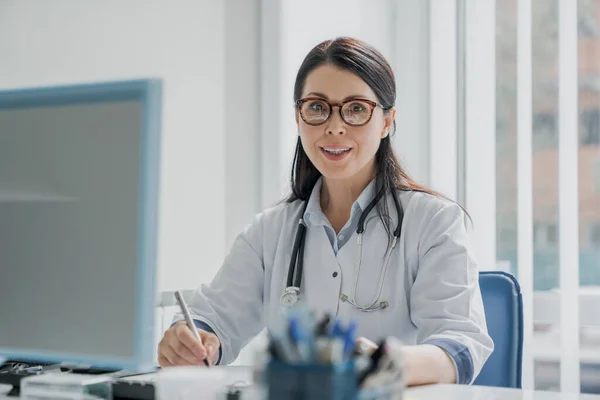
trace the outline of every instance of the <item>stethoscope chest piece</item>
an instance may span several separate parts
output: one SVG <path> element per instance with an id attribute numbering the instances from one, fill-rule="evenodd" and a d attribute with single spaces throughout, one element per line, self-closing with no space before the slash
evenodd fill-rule
<path id="1" fill-rule="evenodd" d="M 300 292 L 300 288 L 291 286 L 285 289 L 285 291 L 280 298 L 280 303 L 283 307 L 290 308 L 294 306 L 298 301 L 298 299 Z"/>

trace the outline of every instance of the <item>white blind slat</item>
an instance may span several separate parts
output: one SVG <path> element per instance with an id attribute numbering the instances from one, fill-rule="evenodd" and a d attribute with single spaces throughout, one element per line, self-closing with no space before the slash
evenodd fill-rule
<path id="1" fill-rule="evenodd" d="M 532 69 L 531 0 L 518 0 L 517 5 L 517 199 L 518 221 L 518 276 L 523 296 L 524 327 L 523 366 L 523 389 L 534 389 L 534 367 L 531 349 L 533 334 L 533 246 L 532 211 Z"/>
<path id="2" fill-rule="evenodd" d="M 580 389 L 579 350 L 579 303 L 578 294 L 579 290 L 578 229 L 578 90 L 577 69 L 578 61 L 577 12 L 578 2 L 571 0 L 559 0 L 559 152 L 558 156 L 559 202 L 559 247 L 560 285 L 561 379 L 561 391 L 578 393 Z"/>

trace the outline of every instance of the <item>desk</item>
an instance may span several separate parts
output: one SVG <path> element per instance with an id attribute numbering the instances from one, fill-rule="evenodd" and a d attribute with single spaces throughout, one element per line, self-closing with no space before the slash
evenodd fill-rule
<path id="1" fill-rule="evenodd" d="M 558 392 L 530 391 L 511 389 L 497 388 L 478 386 L 452 385 L 431 385 L 429 386 L 407 389 L 404 400 L 437 400 L 441 399 L 448 400 L 600 400 L 600 396 L 596 395 L 557 393 Z M 0 400 L 13 400 L 16 398 L 5 396 L 11 388 L 8 386 L 0 385 Z"/>
<path id="2" fill-rule="evenodd" d="M 540 391 L 529 391 L 513 389 L 497 388 L 478 386 L 454 385 L 433 385 L 429 386 L 407 389 L 404 400 L 435 400 L 439 399 L 450 400 L 600 400 L 600 396 L 594 395 L 574 394 Z"/>
<path id="3" fill-rule="evenodd" d="M 14 397 L 7 397 L 6 394 L 10 391 L 11 387 L 7 385 L 0 385 L 0 400 L 10 399 L 14 399 Z"/>

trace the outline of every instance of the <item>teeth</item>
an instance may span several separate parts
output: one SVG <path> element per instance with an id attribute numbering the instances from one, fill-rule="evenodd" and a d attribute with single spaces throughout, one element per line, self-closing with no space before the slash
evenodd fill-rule
<path id="1" fill-rule="evenodd" d="M 329 153 L 334 155 L 338 155 L 346 152 L 350 150 L 351 149 L 324 149 L 326 148 L 322 149 Z"/>

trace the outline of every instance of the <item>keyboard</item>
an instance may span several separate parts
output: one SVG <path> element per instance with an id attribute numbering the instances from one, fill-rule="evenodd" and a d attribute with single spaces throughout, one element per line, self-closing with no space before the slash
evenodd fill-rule
<path id="1" fill-rule="evenodd" d="M 120 378 L 113 383 L 113 398 L 116 400 L 155 400 L 155 386 L 157 375 L 153 373 L 150 374 L 137 375 Z M 237 382 L 223 389 L 224 400 L 239 400 L 245 391 L 250 386 L 245 382 Z"/>
<path id="2" fill-rule="evenodd" d="M 113 398 L 116 400 L 155 400 L 155 395 L 154 384 L 156 377 L 154 373 L 135 375 L 127 371 L 111 371 L 98 369 L 71 367 L 60 364 L 52 363 L 44 363 L 15 360 L 9 360 L 0 366 L 0 383 L 10 385 L 14 388 L 9 395 L 15 396 L 19 394 L 20 382 L 23 378 L 44 373 L 80 373 L 96 375 L 107 375 L 114 379 L 113 386 Z"/>
<path id="3" fill-rule="evenodd" d="M 156 374 L 152 373 L 150 374 L 136 375 L 120 378 L 115 380 L 112 385 L 113 391 L 113 398 L 116 400 L 155 400 L 155 390 Z"/>
<path id="4" fill-rule="evenodd" d="M 9 360 L 0 365 L 0 384 L 8 385 L 12 386 L 12 390 L 10 391 L 9 396 L 19 396 L 20 383 L 23 378 L 30 376 L 48 372 L 61 372 L 61 367 L 59 364 L 51 363 L 43 363 L 18 360 Z"/>

